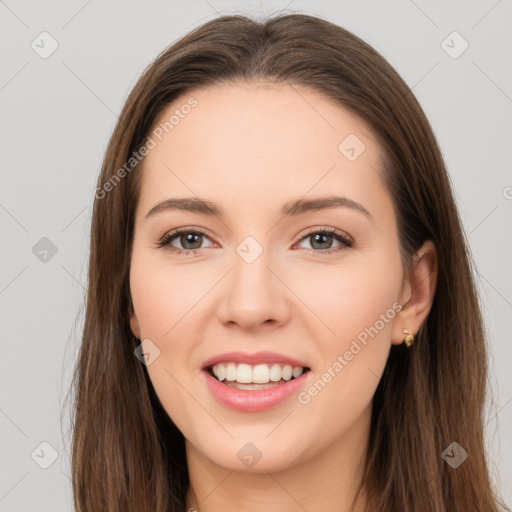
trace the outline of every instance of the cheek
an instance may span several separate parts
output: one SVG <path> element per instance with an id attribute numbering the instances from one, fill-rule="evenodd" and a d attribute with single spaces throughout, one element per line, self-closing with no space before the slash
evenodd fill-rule
<path id="1" fill-rule="evenodd" d="M 308 298 L 307 306 L 320 317 L 322 322 L 315 336 L 322 361 L 315 376 L 316 380 L 303 397 L 301 404 L 311 403 L 311 410 L 324 410 L 341 425 L 354 420 L 370 402 L 383 372 L 391 346 L 391 333 L 399 305 L 397 301 L 401 280 L 401 265 L 398 256 L 388 259 L 372 255 L 341 268 L 330 267 L 310 272 L 308 280 L 301 290 L 302 296 Z"/>
<path id="2" fill-rule="evenodd" d="M 133 254 L 130 276 L 130 287 L 134 306 L 142 337 L 163 341 L 173 336 L 173 330 L 176 330 L 180 322 L 186 321 L 186 315 L 200 299 L 204 286 L 189 273 L 177 267 L 171 270 L 170 266 L 165 264 L 165 258 L 154 258 Z"/>
<path id="3" fill-rule="evenodd" d="M 309 311 L 304 310 L 304 315 L 318 320 L 309 322 L 309 326 L 318 325 L 315 329 L 315 339 L 325 340 L 330 347 L 335 341 L 339 350 L 347 341 L 356 338 L 359 334 L 363 339 L 365 331 L 377 323 L 378 330 L 382 331 L 383 337 L 390 337 L 393 319 L 396 313 L 393 307 L 398 297 L 401 283 L 401 265 L 396 260 L 393 265 L 384 265 L 376 258 L 364 258 L 338 266 L 319 266 L 300 273 L 309 277 L 297 279 L 290 275 L 288 281 Z M 385 316 L 383 323 L 381 314 Z"/>
<path id="4" fill-rule="evenodd" d="M 146 368 L 155 391 L 165 410 L 179 428 L 186 428 L 194 418 L 200 415 L 200 411 L 191 406 L 190 398 L 181 386 L 190 379 L 189 370 L 190 353 L 193 349 L 193 342 L 194 334 L 187 327 L 187 322 L 194 316 L 187 313 L 197 301 L 201 286 L 177 267 L 172 272 L 165 262 L 150 255 L 133 252 L 130 274 L 130 286 L 134 307 L 141 333 L 141 339 L 150 339 L 159 349 L 159 355 Z"/>

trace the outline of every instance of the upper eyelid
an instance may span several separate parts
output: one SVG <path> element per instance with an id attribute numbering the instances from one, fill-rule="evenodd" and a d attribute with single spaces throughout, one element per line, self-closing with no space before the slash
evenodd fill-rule
<path id="1" fill-rule="evenodd" d="M 294 238 L 293 243 L 294 245 L 300 242 L 307 237 L 316 233 L 326 232 L 334 237 L 338 236 L 346 240 L 352 244 L 355 242 L 352 237 L 344 231 L 337 228 L 322 226 L 318 227 L 308 228 L 300 233 Z M 186 227 L 184 228 L 177 228 L 168 232 L 162 236 L 160 240 L 169 239 L 169 243 L 177 236 L 184 233 L 195 233 L 205 236 L 215 243 L 212 236 L 205 228 Z M 177 248 L 175 249 L 186 251 L 184 250 L 193 251 L 205 248 L 189 249 L 183 249 Z"/>
<path id="2" fill-rule="evenodd" d="M 349 234 L 342 230 L 337 228 L 327 227 L 315 227 L 313 228 L 309 228 L 304 232 L 303 230 L 294 240 L 294 244 L 300 241 L 306 237 L 316 233 L 326 232 L 328 234 L 334 236 L 340 236 L 353 244 L 353 238 Z"/>
<path id="3" fill-rule="evenodd" d="M 202 228 L 187 227 L 185 228 L 177 228 L 169 231 L 164 234 L 160 239 L 161 240 L 168 238 L 170 239 L 182 234 L 187 233 L 193 233 L 200 234 L 209 238 L 212 239 L 214 238 L 208 231 Z"/>

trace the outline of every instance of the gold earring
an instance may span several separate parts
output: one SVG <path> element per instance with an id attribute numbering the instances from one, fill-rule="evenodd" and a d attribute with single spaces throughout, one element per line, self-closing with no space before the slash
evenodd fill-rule
<path id="1" fill-rule="evenodd" d="M 406 335 L 403 341 L 407 347 L 408 349 L 414 341 L 414 335 L 411 334 L 407 329 L 403 329 L 403 333 L 406 334 Z"/>

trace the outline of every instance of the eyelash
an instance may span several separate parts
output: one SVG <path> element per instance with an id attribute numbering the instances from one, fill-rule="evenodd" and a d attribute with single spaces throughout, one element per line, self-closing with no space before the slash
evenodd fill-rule
<path id="1" fill-rule="evenodd" d="M 315 256 L 321 256 L 344 250 L 344 249 L 353 247 L 353 241 L 334 228 L 320 228 L 322 229 L 313 230 L 302 236 L 297 242 L 298 243 L 315 234 L 323 234 L 332 235 L 334 239 L 342 243 L 341 247 L 324 250 L 317 250 L 305 248 L 306 252 Z M 208 238 L 210 238 L 207 233 L 199 229 L 185 229 L 181 228 L 172 231 L 164 235 L 156 245 L 161 248 L 165 247 L 170 251 L 179 254 L 187 255 L 191 253 L 194 255 L 203 248 L 187 250 L 188 249 L 180 249 L 170 245 L 171 241 L 183 233 L 202 235 Z"/>

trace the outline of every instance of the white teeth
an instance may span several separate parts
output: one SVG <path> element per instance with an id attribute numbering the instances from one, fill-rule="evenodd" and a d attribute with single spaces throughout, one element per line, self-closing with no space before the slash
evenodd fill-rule
<path id="1" fill-rule="evenodd" d="M 236 377 L 237 382 L 241 383 L 248 384 L 252 383 L 252 369 L 250 365 L 246 364 L 239 364 L 237 370 L 237 379 Z"/>
<path id="2" fill-rule="evenodd" d="M 281 374 L 282 372 L 281 365 L 277 364 L 273 364 L 271 368 L 270 369 L 270 380 L 274 382 L 281 380 Z"/>
<path id="3" fill-rule="evenodd" d="M 276 363 L 270 366 L 266 364 L 260 364 L 253 366 L 246 364 L 239 364 L 232 362 L 225 364 L 220 363 L 213 366 L 212 371 L 219 381 L 225 380 L 231 382 L 235 381 L 242 384 L 266 384 L 270 382 L 278 382 L 282 380 L 288 381 L 292 378 L 299 378 L 305 369 L 301 367 L 293 367 L 290 365 L 283 365 Z"/>
<path id="4" fill-rule="evenodd" d="M 294 378 L 298 378 L 303 372 L 303 368 L 301 367 L 293 367 L 292 374 L 292 375 Z"/>
<path id="5" fill-rule="evenodd" d="M 229 381 L 233 381 L 237 379 L 237 365 L 234 363 L 230 363 L 226 366 L 225 378 Z"/>
<path id="6" fill-rule="evenodd" d="M 270 372 L 268 366 L 265 364 L 260 364 L 252 368 L 252 382 L 259 384 L 265 384 L 269 382 L 270 376 Z"/>
<path id="7" fill-rule="evenodd" d="M 286 365 L 283 367 L 282 374 L 282 378 L 287 381 L 291 379 L 293 371 L 293 367 L 290 365 Z"/>
<path id="8" fill-rule="evenodd" d="M 225 379 L 226 375 L 226 370 L 225 366 L 221 365 L 220 365 L 216 367 L 217 369 L 217 374 L 216 372 L 215 374 L 219 380 L 219 381 L 223 381 Z M 214 367 L 214 371 L 215 373 L 215 368 Z"/>

